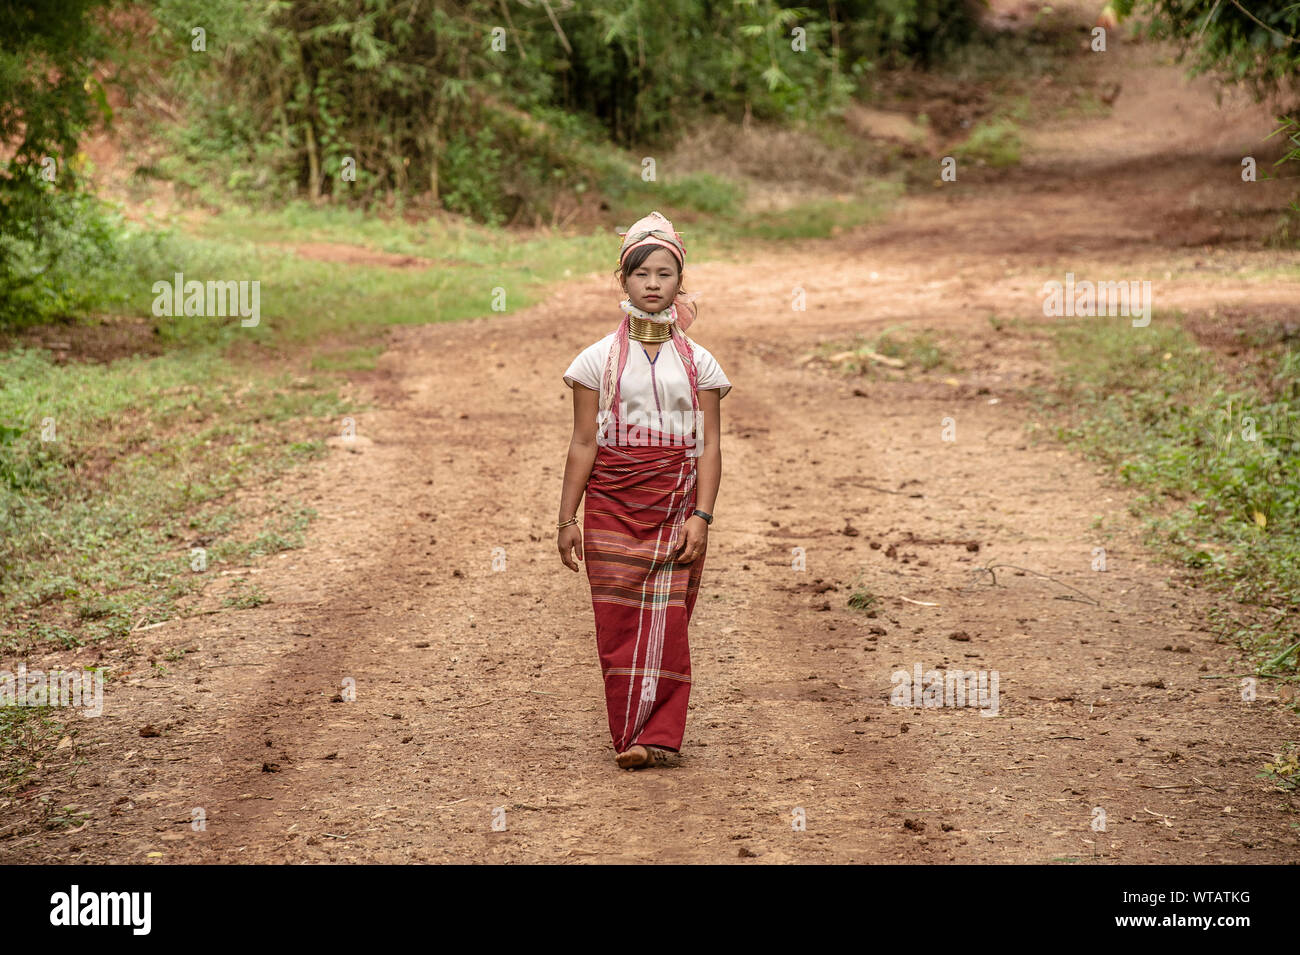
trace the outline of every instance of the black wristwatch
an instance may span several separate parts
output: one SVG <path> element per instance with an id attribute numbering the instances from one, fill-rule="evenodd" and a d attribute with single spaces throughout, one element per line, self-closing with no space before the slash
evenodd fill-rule
<path id="1" fill-rule="evenodd" d="M 713 521 L 713 515 L 698 509 L 693 510 L 693 516 L 698 516 L 705 520 L 707 525 L 711 525 Z"/>

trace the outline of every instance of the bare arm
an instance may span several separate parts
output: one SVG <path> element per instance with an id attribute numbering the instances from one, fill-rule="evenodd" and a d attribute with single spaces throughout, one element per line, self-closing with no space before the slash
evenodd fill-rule
<path id="1" fill-rule="evenodd" d="M 720 483 L 721 469 L 720 431 L 720 389 L 707 389 L 698 391 L 699 405 L 703 420 L 702 436 L 700 440 L 700 451 L 697 461 L 696 507 L 712 515 Z M 689 563 L 706 553 L 709 526 L 703 518 L 691 514 L 686 520 L 681 544 L 675 558 L 678 562 Z"/>
<path id="2" fill-rule="evenodd" d="M 712 515 L 720 483 L 721 471 L 720 429 L 720 392 L 717 388 L 698 391 L 699 404 L 703 417 L 703 438 L 701 452 L 697 462 L 697 494 L 696 507 Z"/>
<path id="3" fill-rule="evenodd" d="M 575 516 L 588 482 L 597 451 L 597 418 L 598 392 L 576 383 L 573 387 L 574 425 L 566 461 L 559 514 L 557 524 Z M 579 570 L 570 552 L 576 551 L 577 559 L 583 560 L 581 533 L 576 524 L 559 529 L 558 542 L 562 562 L 573 571 Z"/>

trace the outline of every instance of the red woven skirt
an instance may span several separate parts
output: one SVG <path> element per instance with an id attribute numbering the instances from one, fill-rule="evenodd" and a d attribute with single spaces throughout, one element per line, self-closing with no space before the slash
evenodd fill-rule
<path id="1" fill-rule="evenodd" d="M 700 584 L 704 555 L 687 564 L 670 560 L 682 538 L 682 527 L 696 505 L 696 458 L 688 447 L 670 445 L 668 436 L 646 428 L 647 440 L 662 442 L 640 446 L 610 443 L 599 447 L 586 490 L 583 549 L 595 617 L 598 653 L 604 679 L 609 727 L 616 753 L 636 744 L 657 746 L 677 752 L 683 739 L 691 682 L 688 627 Z"/>

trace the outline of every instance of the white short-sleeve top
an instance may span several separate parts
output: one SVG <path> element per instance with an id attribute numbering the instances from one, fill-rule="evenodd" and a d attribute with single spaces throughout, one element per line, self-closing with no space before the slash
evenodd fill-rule
<path id="1" fill-rule="evenodd" d="M 692 410 L 690 387 L 685 367 L 672 340 L 662 343 L 652 362 L 641 342 L 629 338 L 627 360 L 620 383 L 620 399 L 627 415 L 657 421 L 660 415 L 687 416 Z M 564 374 L 563 380 L 571 389 L 576 382 L 600 393 L 600 379 L 615 336 L 611 333 L 578 354 Z M 731 390 L 731 384 L 716 360 L 706 348 L 692 341 L 699 390 L 719 389 L 722 398 Z"/>

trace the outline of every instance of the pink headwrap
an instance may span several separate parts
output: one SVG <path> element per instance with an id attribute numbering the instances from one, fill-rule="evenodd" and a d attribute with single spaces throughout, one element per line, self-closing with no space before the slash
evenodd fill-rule
<path id="1" fill-rule="evenodd" d="M 678 261 L 680 271 L 684 269 L 685 249 L 680 234 L 674 228 L 671 222 L 658 211 L 652 212 L 635 223 L 628 230 L 619 232 L 624 238 L 620 253 L 619 261 L 621 266 L 629 253 L 635 249 L 649 245 L 657 245 L 670 251 Z M 696 296 L 686 294 L 679 288 L 674 301 L 670 306 L 674 322 L 684 333 L 695 319 L 695 313 L 688 306 Z"/>
<path id="2" fill-rule="evenodd" d="M 685 249 L 680 236 L 666 218 L 656 210 L 637 221 L 630 229 L 617 233 L 624 236 L 619 258 L 620 266 L 632 250 L 647 245 L 659 245 L 669 250 L 679 262 L 679 269 L 684 268 Z M 663 316 L 666 311 L 671 317 L 671 336 L 690 381 L 693 410 L 698 414 L 698 375 L 690 342 L 684 332 L 696 317 L 689 305 L 696 296 L 684 294 L 679 287 L 674 302 L 657 315 Z M 599 410 L 605 412 L 618 408 L 621 376 L 627 362 L 630 313 L 625 315 L 616 330 L 601 381 Z"/>

